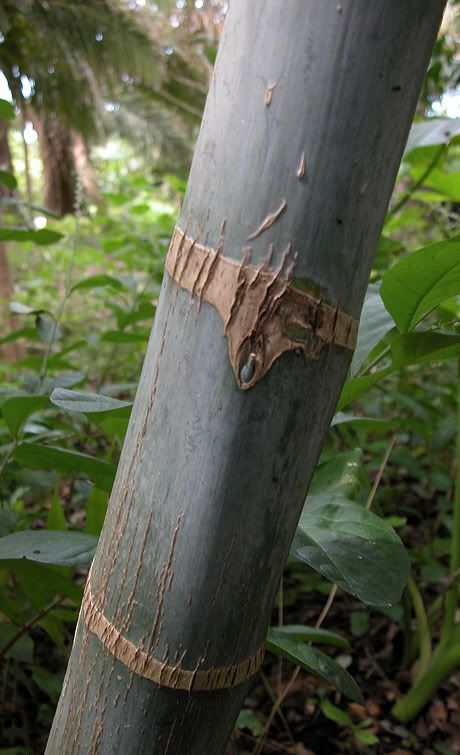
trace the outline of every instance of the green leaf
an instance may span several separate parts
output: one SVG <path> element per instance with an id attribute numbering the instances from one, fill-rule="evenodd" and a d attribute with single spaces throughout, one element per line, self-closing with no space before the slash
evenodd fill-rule
<path id="1" fill-rule="evenodd" d="M 86 519 L 84 529 L 85 532 L 89 534 L 98 536 L 101 532 L 108 504 L 108 495 L 106 491 L 102 491 L 94 487 L 88 498 L 86 509 Z"/>
<path id="2" fill-rule="evenodd" d="M 377 744 L 380 742 L 378 736 L 371 731 L 364 729 L 355 729 L 354 734 L 355 738 L 361 741 L 362 743 L 370 745 Z"/>
<path id="3" fill-rule="evenodd" d="M 62 388 L 55 388 L 50 398 L 51 402 L 57 406 L 68 411 L 87 413 L 104 413 L 104 417 L 109 413 L 119 416 L 129 416 L 131 409 L 132 403 L 103 395 L 84 392 L 73 391 Z"/>
<path id="4" fill-rule="evenodd" d="M 386 431 L 394 426 L 394 423 L 390 421 L 381 419 L 362 416 L 358 416 L 341 412 L 337 412 L 334 416 L 330 427 L 336 427 L 345 424 L 351 424 L 356 425 L 370 431 Z"/>
<path id="5" fill-rule="evenodd" d="M 53 494 L 51 501 L 51 505 L 47 515 L 46 526 L 48 530 L 59 531 L 67 531 L 68 527 L 62 504 L 57 494 Z"/>
<path id="6" fill-rule="evenodd" d="M 301 625 L 285 625 L 275 628 L 278 636 L 307 642 L 331 645 L 342 648 L 349 648 L 349 643 L 345 638 L 331 631 L 325 629 Z"/>
<path id="7" fill-rule="evenodd" d="M 40 313 L 36 315 L 35 325 L 41 339 L 46 343 L 53 343 L 59 340 L 63 337 L 63 332 L 54 318 L 46 313 Z"/>
<path id="8" fill-rule="evenodd" d="M 415 148 L 448 143 L 456 134 L 460 133 L 460 118 L 454 118 L 444 119 L 433 118 L 420 122 L 414 123 L 411 128 L 404 155 L 408 154 Z"/>
<path id="9" fill-rule="evenodd" d="M 12 103 L 2 98 L 0 100 L 0 118 L 8 120 L 14 119 L 15 115 L 14 107 Z"/>
<path id="10" fill-rule="evenodd" d="M 2 411 L 3 417 L 12 435 L 16 435 L 27 418 L 36 412 L 50 405 L 49 400 L 47 396 L 31 396 L 27 394 L 14 396 L 6 400 L 2 407 Z"/>
<path id="11" fill-rule="evenodd" d="M 426 331 L 407 334 L 402 334 L 393 339 L 391 346 L 393 365 L 396 367 L 401 367 L 409 365 L 448 359 L 455 358 L 460 355 L 460 336 L 449 335 L 435 332 Z"/>
<path id="12" fill-rule="evenodd" d="M 370 606 L 387 606 L 398 602 L 406 584 L 409 571 L 409 558 L 399 538 L 392 528 L 377 516 L 355 502 L 326 493 L 322 495 L 308 495 L 291 550 L 291 554 L 346 591 L 354 595 Z"/>
<path id="13" fill-rule="evenodd" d="M 74 582 L 72 578 L 65 576 L 52 566 L 22 558 L 10 560 L 0 558 L 0 569 L 14 573 L 32 600 L 33 604 L 40 608 L 48 601 L 50 596 L 58 594 L 68 597 L 78 606 L 81 602 L 83 591 L 82 587 Z"/>
<path id="14" fill-rule="evenodd" d="M 28 306 L 21 302 L 14 301 L 10 303 L 9 308 L 10 312 L 14 314 L 21 315 L 38 314 L 44 310 L 39 309 L 35 309 Z"/>
<path id="15" fill-rule="evenodd" d="M 17 340 L 21 338 L 25 338 L 33 340 L 37 340 L 37 334 L 34 328 L 27 327 L 16 330 L 10 333 L 6 336 L 0 339 L 0 345 Z"/>
<path id="16" fill-rule="evenodd" d="M 352 611 L 350 614 L 350 629 L 353 636 L 358 637 L 365 635 L 369 630 L 370 623 L 368 611 Z"/>
<path id="17" fill-rule="evenodd" d="M 3 654 L 3 648 L 7 646 L 19 632 L 19 627 L 9 623 L 0 623 L 0 657 L 9 658 L 21 663 L 33 663 L 34 644 L 32 638 L 26 634 L 18 637 L 17 641 L 13 644 L 7 652 Z"/>
<path id="18" fill-rule="evenodd" d="M 265 729 L 264 724 L 254 711 L 247 709 L 242 709 L 237 719 L 236 726 L 240 729 L 247 728 L 255 738 L 262 735 Z"/>
<path id="19" fill-rule="evenodd" d="M 403 259 L 385 274 L 381 288 L 381 295 L 386 307 L 392 316 L 400 332 L 406 332 L 414 328 L 421 319 L 444 301 L 460 294 L 460 235 L 448 240 L 431 245 L 414 252 Z"/>
<path id="20" fill-rule="evenodd" d="M 345 383 L 337 405 L 337 410 L 341 411 L 341 410 L 368 390 L 393 372 L 393 368 L 391 366 L 373 373 L 359 377 L 357 377 L 348 379 Z"/>
<path id="21" fill-rule="evenodd" d="M 349 673 L 334 660 L 323 652 L 300 641 L 280 636 L 277 629 L 270 628 L 267 635 L 266 646 L 268 650 L 291 661 L 300 666 L 309 673 L 319 677 L 333 685 L 343 694 L 353 701 L 363 704 L 364 700 L 358 686 Z"/>
<path id="22" fill-rule="evenodd" d="M 15 459 L 26 467 L 37 469 L 51 469 L 61 473 L 76 476 L 84 476 L 92 480 L 98 488 L 110 491 L 115 475 L 116 469 L 114 465 L 85 454 L 53 446 L 47 446 L 29 443 L 21 443 L 15 449 L 13 454 Z"/>
<path id="23" fill-rule="evenodd" d="M 357 343 L 350 370 L 351 377 L 355 376 L 361 366 L 374 348 L 379 342 L 394 326 L 394 321 L 385 306 L 380 296 L 379 290 L 380 286 L 372 283 L 368 288 L 366 295 L 360 320 Z"/>
<path id="24" fill-rule="evenodd" d="M 362 450 L 358 448 L 337 454 L 330 460 L 319 465 L 316 470 L 309 489 L 310 497 L 316 495 L 328 495 L 330 499 L 339 496 L 352 496 L 359 486 L 359 479 L 358 475 L 362 460 Z"/>
<path id="25" fill-rule="evenodd" d="M 63 238 L 63 234 L 47 229 L 41 229 L 37 230 L 17 228 L 0 228 L 0 241 L 9 241 L 26 242 L 31 241 L 39 245 L 47 245 L 55 243 Z"/>
<path id="26" fill-rule="evenodd" d="M 130 197 L 127 195 L 121 193 L 103 192 L 102 196 L 109 202 L 115 206 L 122 206 L 130 201 Z"/>
<path id="27" fill-rule="evenodd" d="M 323 714 L 330 720 L 340 725 L 352 728 L 354 728 L 353 722 L 346 712 L 333 704 L 326 698 L 321 699 L 321 709 Z"/>
<path id="28" fill-rule="evenodd" d="M 24 530 L 0 538 L 0 561 L 24 559 L 45 564 L 80 567 L 90 565 L 97 545 L 97 538 L 80 532 L 65 532 L 42 530 Z"/>
<path id="29" fill-rule="evenodd" d="M 10 189 L 15 189 L 17 186 L 17 181 L 15 177 L 10 171 L 0 170 L 0 183 Z"/>
<path id="30" fill-rule="evenodd" d="M 126 288 L 125 284 L 120 279 L 104 274 L 97 274 L 80 281 L 72 287 L 71 291 L 95 289 L 97 288 L 108 287 L 118 290 L 122 290 Z"/>

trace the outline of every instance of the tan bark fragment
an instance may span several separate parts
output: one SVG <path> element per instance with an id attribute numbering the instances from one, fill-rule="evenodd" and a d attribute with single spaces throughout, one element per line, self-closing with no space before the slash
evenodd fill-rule
<path id="1" fill-rule="evenodd" d="M 224 324 L 224 333 L 228 339 L 229 356 L 238 386 L 244 390 L 253 386 L 262 378 L 281 354 L 293 350 L 302 352 L 307 359 L 318 359 L 324 347 L 328 344 L 354 350 L 358 329 L 358 322 L 342 311 L 293 286 L 288 278 L 295 260 L 290 244 L 285 248 L 280 266 L 277 270 L 266 269 L 269 262 L 256 266 L 226 257 L 220 252 L 203 246 L 185 235 L 180 228 L 176 227 L 170 245 L 165 266 L 169 275 L 182 288 L 213 306 L 219 312 Z"/>
<path id="2" fill-rule="evenodd" d="M 248 236 L 248 241 L 256 238 L 262 234 L 266 230 L 272 226 L 284 211 L 287 207 L 287 203 L 285 199 L 283 199 L 278 209 L 271 213 L 267 215 L 257 229 Z"/>

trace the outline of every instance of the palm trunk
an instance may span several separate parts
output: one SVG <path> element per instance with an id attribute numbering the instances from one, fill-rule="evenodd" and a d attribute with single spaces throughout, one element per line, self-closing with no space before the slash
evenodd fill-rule
<path id="1" fill-rule="evenodd" d="M 91 201 L 96 203 L 100 202 L 101 197 L 98 183 L 95 171 L 91 161 L 89 148 L 83 136 L 74 130 L 71 131 L 72 140 L 72 153 L 75 167 L 75 171 L 79 178 L 85 194 Z"/>
<path id="2" fill-rule="evenodd" d="M 69 127 L 59 122 L 55 116 L 50 116 L 43 111 L 37 112 L 30 109 L 30 116 L 39 137 L 39 146 L 42 159 L 44 175 L 43 200 L 46 207 L 53 212 L 60 216 L 73 213 L 75 208 L 75 168 L 72 147 L 72 135 Z"/>
<path id="3" fill-rule="evenodd" d="M 443 0 L 389 0 L 385 2 L 317 0 L 232 0 L 224 31 L 179 224 L 170 247 L 160 301 L 108 513 L 88 582 L 70 662 L 48 745 L 48 755 L 97 752 L 166 755 L 220 755 L 260 660 L 275 594 L 308 487 L 347 370 L 373 256 L 444 4 Z"/>

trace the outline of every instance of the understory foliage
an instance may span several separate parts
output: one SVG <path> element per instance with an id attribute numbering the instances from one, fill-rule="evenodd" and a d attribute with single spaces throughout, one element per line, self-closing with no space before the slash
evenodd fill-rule
<path id="1" fill-rule="evenodd" d="M 312 704 L 324 717 L 348 730 L 344 748 L 372 747 L 379 742 L 379 727 L 367 716 L 358 725 L 345 710 L 347 700 L 363 704 L 363 692 L 353 675 L 357 665 L 349 642 L 366 635 L 376 616 L 392 625 L 401 641 L 387 671 L 396 681 L 403 673 L 406 687 L 394 702 L 393 715 L 404 723 L 415 717 L 460 666 L 459 586 L 460 556 L 459 404 L 460 314 L 460 119 L 424 118 L 413 126 L 379 245 L 364 306 L 355 356 L 295 535 L 267 641 L 267 650 L 319 678 Z M 173 171 L 154 177 L 137 163 L 125 171 L 126 153 L 101 153 L 96 165 L 101 182 L 101 203 L 77 208 L 75 216 L 60 221 L 41 207 L 23 203 L 19 194 L 2 198 L 0 244 L 7 244 L 15 281 L 14 298 L 8 304 L 14 323 L 1 337 L 0 446 L 0 665 L 2 684 L 0 753 L 42 752 L 61 686 L 87 572 L 100 533 L 160 290 L 164 259 L 185 184 Z M 241 713 L 239 727 L 263 744 L 274 716 L 265 717 L 248 705 Z M 345 622 L 336 628 L 327 615 L 335 598 L 348 608 Z M 306 607 L 319 599 L 326 605 L 321 613 L 302 622 Z M 285 682 L 275 694 L 269 678 L 265 680 L 274 698 L 286 695 L 291 672 L 284 663 Z M 0 183 L 11 192 L 17 187 L 16 176 L 2 169 Z M 438 97 L 435 69 L 426 87 L 426 101 Z M 14 109 L 0 100 L 0 117 L 14 124 Z M 17 348 L 14 362 L 6 354 L 13 343 Z"/>

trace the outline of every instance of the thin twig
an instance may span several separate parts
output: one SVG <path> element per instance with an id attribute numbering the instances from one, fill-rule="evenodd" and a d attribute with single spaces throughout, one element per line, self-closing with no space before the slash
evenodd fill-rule
<path id="1" fill-rule="evenodd" d="M 58 596 L 53 602 L 38 612 L 34 617 L 24 624 L 21 627 L 6 644 L 3 648 L 0 649 L 0 659 L 4 657 L 5 655 L 16 642 L 24 635 L 39 621 L 62 602 L 64 598 L 62 596 Z"/>
<path id="2" fill-rule="evenodd" d="M 426 180 L 438 163 L 440 159 L 448 147 L 448 144 L 442 144 L 435 154 L 435 155 L 423 173 L 414 183 L 407 193 L 404 194 L 401 198 L 388 213 L 388 217 L 393 217 L 410 199 L 417 190 Z"/>

